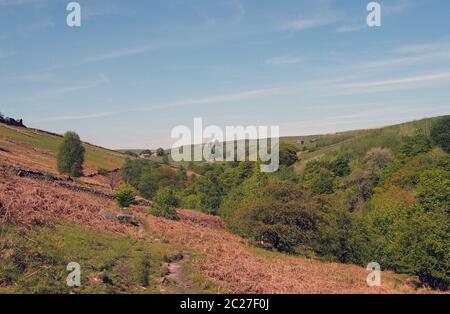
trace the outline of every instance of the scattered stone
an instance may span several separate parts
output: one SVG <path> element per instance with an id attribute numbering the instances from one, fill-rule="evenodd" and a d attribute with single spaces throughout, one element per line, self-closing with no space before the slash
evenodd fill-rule
<path id="1" fill-rule="evenodd" d="M 133 225 L 134 226 L 140 226 L 140 222 L 131 215 L 124 214 L 120 214 L 116 216 L 117 220 L 119 220 L 119 222 Z"/>
<path id="2" fill-rule="evenodd" d="M 115 221 L 116 219 L 115 215 L 109 211 L 102 209 L 99 213 L 100 216 L 104 219 L 110 221 Z"/>
<path id="3" fill-rule="evenodd" d="M 17 176 L 22 177 L 30 177 L 30 178 L 42 180 L 45 179 L 45 175 L 43 173 L 29 170 L 25 169 L 18 169 L 17 172 Z"/>

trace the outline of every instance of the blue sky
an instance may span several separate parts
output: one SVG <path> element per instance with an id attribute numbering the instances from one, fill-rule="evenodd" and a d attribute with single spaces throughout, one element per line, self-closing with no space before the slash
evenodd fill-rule
<path id="1" fill-rule="evenodd" d="M 76 130 L 84 140 L 112 148 L 152 148 L 171 145 L 170 130 L 178 124 L 192 126 L 194 117 L 202 117 L 205 125 L 280 125 L 281 135 L 302 135 L 378 126 L 450 113 L 450 0 L 382 0 L 382 27 L 370 29 L 366 24 L 368 0 L 294 0 L 150 0 L 79 0 L 82 11 L 82 27 L 70 29 L 66 24 L 66 6 L 69 1 L 57 0 L 0 0 L 0 111 L 6 115 L 23 118 L 29 126 L 62 133 L 67 130 Z"/>

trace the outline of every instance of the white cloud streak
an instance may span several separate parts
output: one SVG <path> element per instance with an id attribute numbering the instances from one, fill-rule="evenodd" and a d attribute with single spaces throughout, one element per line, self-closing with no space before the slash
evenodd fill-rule
<path id="1" fill-rule="evenodd" d="M 352 26 L 343 26 L 336 28 L 335 32 L 340 33 L 346 33 L 358 31 L 367 28 L 367 25 L 354 25 Z"/>
<path id="2" fill-rule="evenodd" d="M 277 57 L 271 58 L 266 60 L 266 63 L 272 65 L 290 65 L 294 64 L 303 63 L 304 62 L 304 58 L 299 56 L 279 56 L 281 57 Z"/>
<path id="3" fill-rule="evenodd" d="M 0 0 L 0 6 L 15 6 L 28 4 L 32 3 L 39 2 L 39 0 Z"/>
<path id="4" fill-rule="evenodd" d="M 103 74 L 99 74 L 99 78 L 97 80 L 87 81 L 78 85 L 74 85 L 56 88 L 41 92 L 36 95 L 37 98 L 46 98 L 60 96 L 64 95 L 64 94 L 76 92 L 82 90 L 93 88 L 98 86 L 99 85 L 109 82 L 109 78 Z"/>
<path id="5" fill-rule="evenodd" d="M 444 72 L 431 74 L 427 75 L 413 76 L 396 79 L 355 83 L 337 85 L 336 87 L 339 89 L 356 89 L 362 92 L 369 91 L 369 92 L 373 89 L 377 89 L 376 91 L 390 90 L 395 89 L 399 89 L 413 85 L 419 83 L 425 83 L 442 81 L 446 81 L 450 79 L 450 71 Z"/>
<path id="6" fill-rule="evenodd" d="M 106 53 L 93 56 L 84 59 L 79 63 L 82 64 L 87 64 L 99 62 L 118 58 L 123 57 L 141 54 L 147 52 L 153 48 L 146 46 L 148 47 L 135 47 L 122 49 L 111 51 Z"/>

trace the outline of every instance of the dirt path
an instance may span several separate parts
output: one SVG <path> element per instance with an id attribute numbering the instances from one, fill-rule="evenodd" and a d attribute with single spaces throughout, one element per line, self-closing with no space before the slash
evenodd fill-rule
<path id="1" fill-rule="evenodd" d="M 183 264 L 190 261 L 191 255 L 189 252 L 183 252 L 171 258 L 170 258 L 168 262 L 162 265 L 167 270 L 163 277 L 160 280 L 158 287 L 159 291 L 164 294 L 171 293 L 195 293 L 195 283 L 184 275 L 183 270 Z"/>

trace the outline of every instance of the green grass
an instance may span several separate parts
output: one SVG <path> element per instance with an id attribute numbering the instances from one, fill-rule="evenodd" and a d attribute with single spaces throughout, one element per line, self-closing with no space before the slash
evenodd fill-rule
<path id="1" fill-rule="evenodd" d="M 28 129 L 12 127 L 10 126 L 0 125 L 0 137 L 5 137 L 24 144 L 30 145 L 31 147 L 44 149 L 49 151 L 55 155 L 55 156 L 62 141 L 62 137 L 34 129 Z M 126 156 L 120 153 L 84 143 L 86 150 L 85 162 L 90 166 L 96 168 L 104 168 L 109 169 L 118 168 L 122 166 L 126 157 Z"/>
<path id="2" fill-rule="evenodd" d="M 0 256 L 0 293 L 124 293 L 157 293 L 156 282 L 162 275 L 161 263 L 165 257 L 173 254 L 177 251 L 168 245 L 160 243 L 152 243 L 147 240 L 139 240 L 109 232 L 86 228 L 71 224 L 62 224 L 53 229 L 45 227 L 35 227 L 31 230 L 23 231 L 14 226 L 3 226 Z M 66 279 L 69 273 L 66 269 L 69 262 L 75 262 L 81 265 L 81 288 L 71 288 L 66 285 Z"/>
<path id="3" fill-rule="evenodd" d="M 301 173 L 304 167 L 309 161 L 326 157 L 332 158 L 340 153 L 346 154 L 352 158 L 357 158 L 363 156 L 372 148 L 377 147 L 382 147 L 389 148 L 396 152 L 403 141 L 403 137 L 413 135 L 417 132 L 428 133 L 432 124 L 440 117 L 434 117 L 400 124 L 377 129 L 351 131 L 317 137 L 314 141 L 303 146 L 304 151 L 299 160 L 295 166 L 297 172 Z M 291 137 L 289 141 L 294 141 L 301 138 Z"/>

